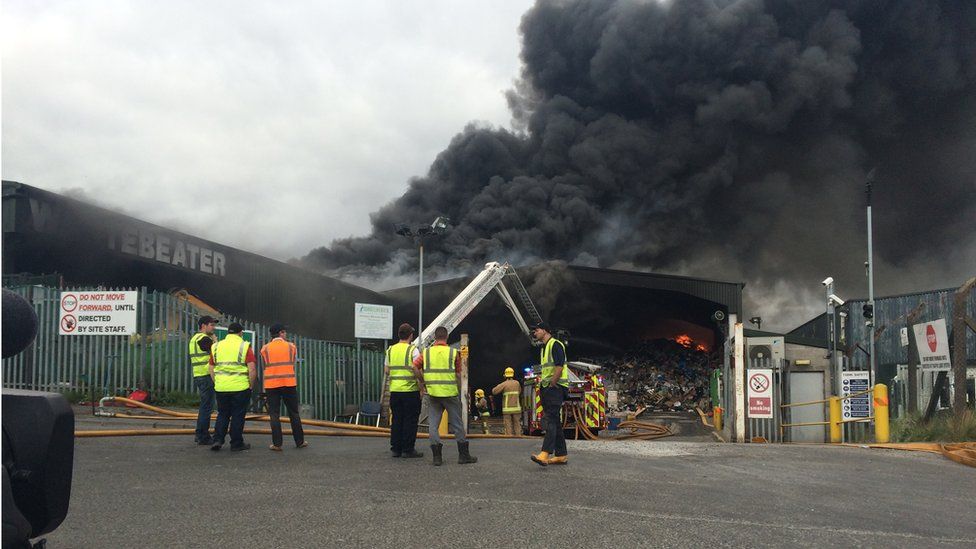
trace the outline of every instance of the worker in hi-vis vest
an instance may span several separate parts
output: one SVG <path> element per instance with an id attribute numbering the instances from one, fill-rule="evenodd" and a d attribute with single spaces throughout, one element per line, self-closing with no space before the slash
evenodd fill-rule
<path id="1" fill-rule="evenodd" d="M 214 332 L 217 320 L 209 316 L 201 316 L 198 321 L 198 331 L 190 339 L 188 347 L 188 354 L 193 376 L 193 384 L 200 396 L 200 402 L 195 432 L 195 442 L 200 445 L 209 445 L 213 443 L 210 433 L 210 422 L 215 400 L 214 383 L 209 371 L 209 361 L 211 348 L 215 340 Z"/>
<path id="2" fill-rule="evenodd" d="M 219 451 L 224 443 L 229 424 L 231 451 L 247 450 L 251 447 L 244 442 L 243 437 L 246 410 L 251 398 L 251 389 L 256 385 L 256 375 L 255 356 L 252 346 L 242 338 L 243 327 L 240 323 L 234 322 L 229 325 L 227 337 L 212 346 L 209 371 L 214 381 L 218 412 L 214 430 L 214 440 L 211 450 Z"/>
<path id="3" fill-rule="evenodd" d="M 505 380 L 493 388 L 492 395 L 502 395 L 502 410 L 504 425 L 504 434 L 518 436 L 522 434 L 521 419 L 522 409 L 520 404 L 521 386 L 514 378 L 515 373 L 513 368 L 507 367 L 504 371 Z"/>
<path id="4" fill-rule="evenodd" d="M 568 463 L 567 450 L 560 412 L 567 397 L 569 384 L 567 360 L 564 343 L 553 337 L 549 326 L 545 321 L 532 325 L 533 337 L 542 343 L 540 358 L 541 371 L 539 382 L 541 388 L 540 395 L 545 424 L 545 434 L 541 453 L 531 456 L 532 460 L 542 466 Z"/>
<path id="5" fill-rule="evenodd" d="M 296 370 L 297 348 L 293 343 L 287 341 L 287 328 L 281 324 L 273 324 L 270 329 L 271 341 L 263 346 L 260 352 L 263 370 L 262 375 L 264 391 L 266 395 L 272 434 L 272 443 L 269 448 L 273 451 L 281 451 L 283 442 L 280 415 L 281 403 L 284 402 L 289 416 L 294 441 L 297 448 L 304 448 L 309 445 L 305 440 L 300 415 Z"/>
<path id="6" fill-rule="evenodd" d="M 458 373 L 460 366 L 460 352 L 447 344 L 448 332 L 444 326 L 438 326 L 434 333 L 435 342 L 421 353 L 414 361 L 415 368 L 422 369 L 422 378 L 428 394 L 429 432 L 434 466 L 442 465 L 442 445 L 438 428 L 440 419 L 446 409 L 450 430 L 457 442 L 459 455 L 458 464 L 477 463 L 477 458 L 470 455 L 464 425 L 464 419 L 460 399 L 460 377 Z"/>
<path id="7" fill-rule="evenodd" d="M 387 349 L 384 370 L 386 376 L 389 380 L 391 421 L 391 435 L 390 439 L 392 458 L 420 458 L 424 455 L 415 449 L 416 438 L 421 407 L 422 377 L 413 367 L 413 362 L 420 354 L 416 346 L 411 344 L 415 331 L 409 323 L 402 323 L 398 329 L 398 342 Z"/>

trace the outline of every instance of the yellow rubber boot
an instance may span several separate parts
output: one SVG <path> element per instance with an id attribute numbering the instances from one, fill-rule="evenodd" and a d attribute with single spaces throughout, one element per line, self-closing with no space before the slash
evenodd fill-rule
<path id="1" fill-rule="evenodd" d="M 549 461 L 549 456 L 548 452 L 540 451 L 540 453 L 536 455 L 531 455 L 531 460 L 542 466 L 546 466 Z"/>
<path id="2" fill-rule="evenodd" d="M 548 460 L 548 464 L 561 464 L 563 465 L 568 464 L 568 456 L 564 455 L 565 456 L 551 456 Z"/>

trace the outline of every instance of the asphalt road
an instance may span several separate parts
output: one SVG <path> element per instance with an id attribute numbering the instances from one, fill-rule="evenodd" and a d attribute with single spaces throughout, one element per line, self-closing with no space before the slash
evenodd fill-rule
<path id="1" fill-rule="evenodd" d="M 47 537 L 51 548 L 124 547 L 533 547 L 900 546 L 976 546 L 976 471 L 933 454 L 814 446 L 740 445 L 662 440 L 647 442 L 572 442 L 569 466 L 541 468 L 527 458 L 538 446 L 538 440 L 473 440 L 472 453 L 481 459 L 476 465 L 457 466 L 455 445 L 445 446 L 446 466 L 434 468 L 427 457 L 418 461 L 390 459 L 384 439 L 314 437 L 306 450 L 266 451 L 269 436 L 253 435 L 251 451 L 215 453 L 192 444 L 186 436 L 77 439 L 71 511 L 63 526 Z"/>

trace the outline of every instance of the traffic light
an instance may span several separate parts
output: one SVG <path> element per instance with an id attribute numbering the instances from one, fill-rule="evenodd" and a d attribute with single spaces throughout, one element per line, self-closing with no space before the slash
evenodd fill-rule
<path id="1" fill-rule="evenodd" d="M 873 304 L 867 303 L 863 305 L 863 314 L 864 318 L 868 319 L 872 319 L 874 315 Z"/>

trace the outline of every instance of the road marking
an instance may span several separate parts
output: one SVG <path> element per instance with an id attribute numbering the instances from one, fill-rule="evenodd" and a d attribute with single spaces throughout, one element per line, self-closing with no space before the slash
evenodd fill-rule
<path id="1" fill-rule="evenodd" d="M 449 498 L 467 503 L 497 503 L 505 505 L 521 505 L 551 509 L 555 507 L 567 510 L 588 513 L 601 513 L 613 515 L 622 515 L 650 519 L 671 520 L 763 528 L 775 528 L 785 530 L 822 532 L 827 529 L 830 533 L 864 537 L 877 536 L 936 541 L 947 543 L 976 543 L 976 538 L 958 538 L 936 537 L 904 532 L 893 532 L 873 530 L 863 530 L 824 525 L 812 526 L 755 521 L 742 519 L 732 519 L 710 516 L 695 516 L 637 511 L 582 505 L 496 498 L 483 498 L 450 494 L 435 494 L 418 492 L 372 489 L 361 489 L 362 491 L 388 495 L 392 497 L 403 496 L 421 499 L 433 496 L 440 498 Z"/>

